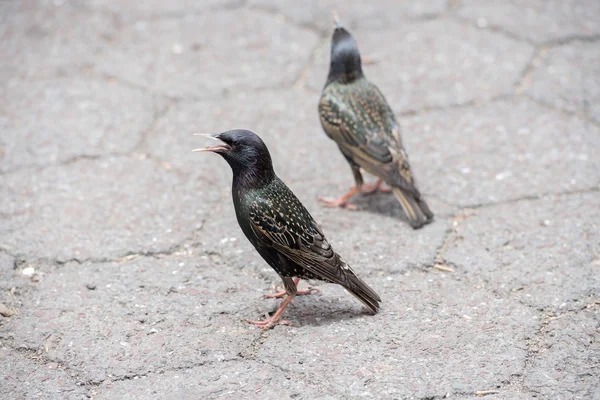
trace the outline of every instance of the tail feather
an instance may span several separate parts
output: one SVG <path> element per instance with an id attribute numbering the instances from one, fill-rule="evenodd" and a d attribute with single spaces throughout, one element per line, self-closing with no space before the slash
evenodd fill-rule
<path id="1" fill-rule="evenodd" d="M 347 280 L 344 285 L 345 289 L 349 291 L 353 295 L 374 313 L 377 313 L 380 306 L 381 299 L 377 293 L 358 277 L 352 273 L 347 273 Z"/>
<path id="2" fill-rule="evenodd" d="M 426 224 L 432 221 L 434 216 L 424 200 L 420 197 L 415 196 L 414 194 L 403 190 L 397 187 L 392 187 L 393 192 L 399 201 L 403 209 L 409 220 L 410 225 L 415 229 L 419 229 Z"/>

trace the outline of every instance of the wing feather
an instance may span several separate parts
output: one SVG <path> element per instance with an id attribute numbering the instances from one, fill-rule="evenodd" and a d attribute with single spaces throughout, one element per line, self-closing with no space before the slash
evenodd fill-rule
<path id="1" fill-rule="evenodd" d="M 278 212 L 272 201 L 258 198 L 252 203 L 249 214 L 252 229 L 257 238 L 265 244 L 270 246 L 294 263 L 302 267 L 311 274 L 324 280 L 343 285 L 347 280 L 346 273 L 354 273 L 346 264 L 341 262 L 338 254 L 334 252 L 331 246 L 312 217 L 296 197 L 292 199 L 288 196 L 287 209 L 283 210 L 280 205 Z M 296 218 L 292 218 L 285 211 L 295 209 L 298 214 Z"/>
<path id="2" fill-rule="evenodd" d="M 319 103 L 319 112 L 322 125 L 328 136 L 338 144 L 344 154 L 365 170 L 383 179 L 390 184 L 400 187 L 418 196 L 419 192 L 415 185 L 408 161 L 407 155 L 402 145 L 400 134 L 400 130 L 393 113 L 382 94 L 376 86 L 367 82 L 356 88 L 347 90 L 360 90 L 360 93 L 353 94 L 343 93 L 338 90 L 326 88 Z M 365 111 L 364 104 L 353 100 L 362 96 L 367 99 L 369 104 L 377 104 Z M 351 106 L 347 105 L 350 100 Z"/>

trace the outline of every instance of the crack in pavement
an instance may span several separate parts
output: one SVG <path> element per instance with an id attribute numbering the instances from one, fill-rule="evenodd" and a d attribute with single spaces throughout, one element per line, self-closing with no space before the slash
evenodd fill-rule
<path id="1" fill-rule="evenodd" d="M 531 391 L 526 388 L 525 383 L 525 377 L 527 373 L 533 365 L 536 357 L 542 347 L 544 347 L 541 343 L 547 332 L 545 332 L 547 327 L 554 318 L 549 313 L 541 311 L 539 315 L 540 324 L 539 328 L 532 338 L 527 339 L 527 353 L 526 353 L 521 374 L 513 374 L 514 380 L 509 381 L 509 383 L 517 387 L 522 391 L 530 393 Z"/>
<path id="2" fill-rule="evenodd" d="M 477 19 L 472 19 L 455 13 L 460 9 L 460 5 L 455 11 L 449 13 L 452 19 L 461 24 L 474 27 L 478 29 L 495 33 L 515 41 L 529 44 L 537 48 L 545 48 L 557 47 L 577 42 L 594 43 L 600 41 L 600 34 L 584 35 L 586 34 L 570 34 L 562 37 L 539 42 L 520 35 L 511 31 L 499 24 L 490 23 L 486 18 L 488 25 L 484 26 L 478 25 Z"/>
<path id="3" fill-rule="evenodd" d="M 218 94 L 209 95 L 207 97 L 188 95 L 183 96 L 167 94 L 160 92 L 155 93 L 166 98 L 176 104 L 214 103 L 214 101 L 233 99 L 241 93 L 251 92 L 251 94 L 275 93 L 292 89 L 294 89 L 294 84 L 295 80 L 289 82 L 282 82 L 275 85 L 256 87 L 250 87 L 238 85 L 232 88 L 231 90 L 227 89 L 222 91 Z"/>
<path id="4" fill-rule="evenodd" d="M 514 294 L 521 291 L 535 286 L 536 282 L 531 282 L 529 283 L 522 283 L 505 294 L 503 294 L 495 289 L 489 288 L 497 297 L 510 299 L 525 307 L 544 313 L 554 314 L 561 317 L 566 315 L 570 315 L 584 310 L 595 304 L 600 304 L 600 299 L 596 300 L 593 300 L 593 288 L 580 298 L 575 298 L 565 301 L 565 305 L 569 300 L 574 308 L 561 311 L 560 307 L 545 306 L 541 307 L 538 305 L 527 303 L 526 301 L 513 297 Z M 561 268 L 557 266 L 548 270 L 548 272 L 555 272 Z M 592 262 L 595 257 L 591 256 L 587 262 Z M 576 306 L 580 302 L 582 306 Z M 588 300 L 592 299 L 591 304 Z M 486 282 L 486 288 L 488 287 Z"/>
<path id="5" fill-rule="evenodd" d="M 101 160 L 113 157 L 116 158 L 130 156 L 129 152 L 110 152 L 102 154 L 82 154 L 73 156 L 61 161 L 44 164 L 27 164 L 14 167 L 0 172 L 0 176 L 6 176 L 27 170 L 31 170 L 32 173 L 36 173 L 48 168 L 55 167 L 69 166 L 70 165 L 75 164 L 81 161 L 92 160 Z"/>
<path id="6" fill-rule="evenodd" d="M 54 363 L 58 364 L 58 368 L 63 371 L 69 372 L 68 376 L 72 380 L 74 385 L 79 387 L 83 386 L 88 387 L 97 387 L 108 382 L 112 383 L 116 382 L 132 380 L 156 374 L 163 374 L 171 372 L 190 370 L 198 367 L 238 361 L 244 361 L 245 357 L 241 356 L 214 360 L 205 360 L 198 362 L 161 369 L 153 370 L 141 373 L 137 373 L 131 372 L 116 376 L 108 374 L 106 379 L 98 380 L 80 378 L 85 376 L 85 369 L 81 369 L 73 366 L 66 360 L 62 360 L 49 358 L 45 355 L 49 350 L 41 347 L 41 345 L 36 348 L 15 345 L 13 339 L 13 343 L 2 342 L 2 346 L 24 357 L 37 365 L 46 368 L 48 363 Z M 45 343 L 53 334 L 49 334 L 44 340 Z"/>
<path id="7" fill-rule="evenodd" d="M 100 71 L 96 70 L 93 65 L 88 65 L 80 67 L 78 72 L 86 74 L 91 77 L 111 83 L 115 83 L 118 85 L 131 90 L 135 90 L 147 95 L 160 95 L 168 99 L 168 96 L 160 93 L 156 93 L 151 91 L 149 87 L 135 83 L 114 75 Z"/>
<path id="8" fill-rule="evenodd" d="M 243 361 L 243 357 L 235 357 L 216 360 L 205 360 L 198 362 L 167 368 L 154 370 L 141 373 L 135 373 L 131 372 L 116 376 L 108 374 L 106 379 L 99 380 L 87 379 L 81 379 L 85 374 L 85 370 L 74 367 L 66 360 L 58 360 L 47 358 L 45 355 L 44 349 L 40 348 L 16 347 L 12 344 L 3 343 L 4 347 L 17 353 L 39 366 L 46 367 L 48 363 L 57 363 L 59 369 L 66 372 L 70 372 L 69 377 L 76 386 L 97 387 L 108 382 L 112 383 L 116 382 L 132 380 L 157 374 L 161 375 L 167 373 L 188 370 L 204 366 L 224 363 L 238 361 Z"/>
<path id="9" fill-rule="evenodd" d="M 402 117 L 407 117 L 420 116 L 428 113 L 460 109 L 466 109 L 494 103 L 507 100 L 512 100 L 516 96 L 512 93 L 503 93 L 500 94 L 481 99 L 472 99 L 465 102 L 453 103 L 441 106 L 425 106 L 418 109 L 412 109 L 406 110 L 396 113 L 397 116 Z"/>
<path id="10" fill-rule="evenodd" d="M 587 122 L 591 124 L 600 128 L 600 122 L 591 117 L 585 110 L 578 109 L 574 111 L 556 106 L 555 105 L 544 100 L 542 100 L 532 96 L 531 94 L 525 92 L 521 94 L 521 96 L 546 109 L 557 112 L 566 116 L 575 116 L 582 119 Z"/>
<path id="11" fill-rule="evenodd" d="M 158 13 L 150 13 L 146 14 L 142 12 L 141 15 L 134 13 L 129 13 L 123 14 L 100 6 L 96 7 L 80 2 L 75 3 L 76 7 L 81 11 L 91 14 L 98 14 L 120 19 L 123 18 L 131 18 L 138 19 L 141 17 L 148 21 L 159 21 L 173 19 L 181 19 L 186 17 L 202 15 L 222 11 L 229 11 L 244 8 L 247 6 L 248 0 L 237 0 L 236 2 L 228 3 L 222 5 L 210 6 L 203 10 L 165 11 Z"/>
<path id="12" fill-rule="evenodd" d="M 460 208 L 460 210 L 471 209 L 482 209 L 497 206 L 516 203 L 523 201 L 531 201 L 540 200 L 548 198 L 555 198 L 557 197 L 600 192 L 600 181 L 598 183 L 591 187 L 580 189 L 568 190 L 561 192 L 548 192 L 540 194 L 533 194 L 521 196 L 504 200 L 490 202 L 469 204 L 464 206 L 445 201 L 446 204 L 455 207 Z"/>
<path id="13" fill-rule="evenodd" d="M 166 104 L 154 112 L 153 120 L 152 121 L 147 128 L 143 131 L 139 141 L 138 142 L 129 153 L 131 154 L 140 152 L 149 153 L 149 151 L 145 151 L 147 144 L 148 136 L 155 131 L 159 123 L 171 110 L 176 102 L 167 98 Z"/>
<path id="14" fill-rule="evenodd" d="M 528 62 L 527 62 L 514 86 L 514 93 L 518 95 L 525 93 L 528 89 L 530 84 L 529 79 L 530 81 L 531 76 L 535 71 L 541 64 L 542 60 L 545 56 L 547 49 L 543 46 L 535 46 L 533 53 Z"/>
<path id="15" fill-rule="evenodd" d="M 600 40 L 600 35 L 590 37 L 586 37 L 574 35 L 574 36 L 568 38 L 551 41 L 540 44 L 534 45 L 534 52 L 523 70 L 519 79 L 515 86 L 515 94 L 520 95 L 526 94 L 525 96 L 536 103 L 536 104 L 545 105 L 544 102 L 537 99 L 526 93 L 531 84 L 530 80 L 533 73 L 542 66 L 548 55 L 549 51 L 557 47 L 574 43 L 574 42 L 593 43 Z M 571 114 L 583 114 L 586 118 L 589 118 L 584 111 L 580 110 L 572 112 L 554 107 L 549 105 L 549 107 L 558 110 L 566 111 Z"/>
<path id="16" fill-rule="evenodd" d="M 63 379 L 65 378 L 70 382 L 70 386 L 75 387 L 80 387 L 85 386 L 82 382 L 77 379 L 77 372 L 64 363 L 46 358 L 41 352 L 40 354 L 41 349 L 36 350 L 34 349 L 12 347 L 3 343 L 3 347 L 10 350 L 37 365 L 45 369 L 48 369 L 54 372 L 58 372 L 61 371 L 65 373 Z M 52 370 L 48 367 L 48 363 L 53 363 L 57 364 L 56 368 Z"/>
<path id="17" fill-rule="evenodd" d="M 557 47 L 574 43 L 574 42 L 595 43 L 600 41 L 600 34 L 590 35 L 589 36 L 578 34 L 574 34 L 572 35 L 568 35 L 564 37 L 556 39 L 551 40 L 543 43 L 544 46 L 551 47 Z"/>
<path id="18" fill-rule="evenodd" d="M 467 26 L 473 27 L 477 29 L 486 31 L 498 34 L 508 39 L 519 42 L 529 44 L 535 47 L 536 43 L 528 38 L 523 37 L 508 30 L 500 25 L 494 24 L 490 24 L 484 27 L 479 25 L 477 21 L 460 15 L 454 12 L 449 14 L 454 21 L 462 25 Z"/>
<path id="19" fill-rule="evenodd" d="M 274 85 L 269 85 L 256 88 L 246 88 L 242 86 L 235 87 L 234 90 L 227 90 L 222 92 L 217 95 L 207 95 L 209 97 L 184 95 L 184 96 L 152 91 L 151 85 L 140 85 L 117 76 L 97 70 L 95 65 L 89 66 L 82 66 L 78 69 L 110 82 L 115 82 L 125 87 L 132 89 L 139 90 L 146 94 L 159 95 L 173 102 L 197 102 L 213 100 L 217 97 L 223 99 L 227 99 L 232 97 L 240 91 L 250 90 L 254 93 L 259 93 L 265 91 L 273 91 L 289 89 L 295 87 L 296 83 L 301 77 L 310 67 L 314 60 L 312 59 L 313 53 L 319 46 L 321 37 L 325 34 L 323 31 L 309 25 L 300 24 L 274 10 L 258 5 L 247 5 L 248 1 L 245 0 L 233 6 L 227 5 L 219 7 L 215 7 L 199 12 L 191 12 L 181 13 L 174 16 L 167 14 L 161 16 L 153 17 L 149 16 L 147 19 L 151 21 L 159 21 L 165 19 L 176 19 L 191 15 L 201 15 L 217 11 L 226 10 L 232 10 L 244 8 L 266 14 L 270 17 L 274 17 L 283 16 L 289 24 L 301 30 L 316 33 L 319 38 L 318 42 L 314 49 L 310 52 L 306 67 L 301 70 L 298 77 L 291 82 L 284 82 Z M 118 16 L 113 11 L 87 8 L 88 12 L 97 12 L 106 14 L 114 17 Z"/>
<path id="20" fill-rule="evenodd" d="M 525 201 L 536 201 L 551 198 L 598 192 L 600 192 L 600 183 L 592 188 L 585 189 L 537 195 L 530 195 L 499 202 L 470 205 L 459 209 L 452 218 L 452 225 L 446 232 L 443 243 L 437 250 L 432 264 L 423 265 L 427 268 L 434 268 L 446 272 L 454 272 L 461 266 L 446 260 L 444 255 L 449 246 L 451 245 L 461 223 L 468 218 L 476 214 L 476 210 L 496 206 L 500 206 Z M 512 297 L 516 290 L 506 293 L 502 293 L 490 287 L 486 284 L 482 289 L 485 290 L 499 298 L 508 299 L 515 301 L 519 304 L 528 308 L 539 310 L 539 308 L 520 299 Z M 556 310 L 549 308 L 540 310 L 547 312 L 556 312 Z M 523 284 L 520 289 L 529 287 L 535 283 Z M 472 283 L 471 279 L 472 273 L 467 279 Z M 584 305 L 581 309 L 585 309 Z"/>
<path id="21" fill-rule="evenodd" d="M 227 358 L 219 360 L 205 360 L 187 365 L 176 366 L 169 368 L 155 370 L 137 374 L 138 373 L 127 373 L 118 376 L 108 375 L 106 379 L 102 380 L 90 380 L 86 382 L 82 382 L 82 385 L 92 387 L 98 387 L 108 382 L 111 383 L 134 380 L 154 375 L 161 375 L 172 372 L 184 371 L 200 367 L 237 361 L 242 361 L 242 359 L 237 357 Z"/>
<path id="22" fill-rule="evenodd" d="M 102 152 L 98 154 L 80 154 L 72 156 L 60 161 L 41 164 L 29 163 L 31 164 L 20 165 L 0 171 L 0 176 L 6 176 L 26 170 L 30 170 L 34 173 L 38 172 L 50 167 L 57 167 L 68 166 L 86 160 L 101 160 L 114 157 L 116 158 L 130 156 L 136 153 L 145 145 L 147 137 L 155 128 L 160 119 L 170 110 L 174 102 L 169 100 L 167 97 L 143 91 L 145 94 L 152 95 L 158 102 L 162 101 L 158 97 L 164 97 L 166 104 L 155 111 L 152 120 L 147 128 L 141 130 L 140 139 L 131 149 L 123 151 L 118 151 Z M 135 90 L 139 90 L 137 87 Z"/>
<path id="23" fill-rule="evenodd" d="M 200 221 L 200 227 L 195 228 L 190 235 L 179 242 L 165 249 L 140 251 L 128 251 L 123 254 L 117 255 L 113 257 L 91 257 L 82 259 L 75 257 L 67 259 L 40 257 L 35 257 L 29 258 L 25 255 L 13 253 L 9 250 L 4 248 L 0 248 L 0 252 L 4 252 L 14 259 L 15 269 L 22 264 L 47 264 L 61 266 L 73 262 L 80 264 L 113 263 L 119 263 L 128 262 L 137 258 L 144 257 L 150 257 L 169 256 L 183 252 L 190 248 L 196 248 L 200 247 L 200 243 L 194 242 L 196 236 L 206 225 L 209 219 L 208 216 Z"/>
<path id="24" fill-rule="evenodd" d="M 314 66 L 317 59 L 317 55 L 319 51 L 322 47 L 327 45 L 329 38 L 328 36 L 321 35 L 318 40 L 314 47 L 310 52 L 308 61 L 300 72 L 292 85 L 292 88 L 297 89 L 301 89 L 305 90 L 308 88 L 306 84 L 306 80 L 307 76 L 310 71 Z"/>
<path id="25" fill-rule="evenodd" d="M 215 99 L 226 100 L 235 97 L 239 92 L 250 91 L 254 94 L 259 93 L 284 91 L 294 88 L 304 70 L 303 68 L 297 77 L 290 82 L 283 82 L 273 85 L 268 85 L 257 87 L 248 87 L 241 85 L 237 85 L 229 90 L 224 90 L 216 94 L 209 94 L 205 96 L 189 95 L 178 95 L 152 90 L 152 84 L 143 85 L 132 82 L 115 75 L 99 71 L 93 66 L 83 66 L 79 68 L 80 72 L 84 72 L 93 77 L 117 84 L 126 88 L 139 91 L 147 95 L 161 97 L 172 105 L 181 103 L 185 104 L 214 101 Z M 309 57 L 305 69 L 309 70 L 312 62 L 313 51 L 318 50 L 318 42 L 314 49 L 309 52 Z"/>
<path id="26" fill-rule="evenodd" d="M 323 36 L 326 30 L 321 29 L 316 25 L 309 23 L 305 23 L 299 22 L 288 16 L 283 13 L 280 9 L 275 6 L 268 5 L 264 4 L 249 4 L 245 7 L 249 10 L 256 11 L 277 19 L 279 18 L 283 18 L 285 23 L 289 24 L 299 29 L 309 31 L 316 33 L 319 37 Z"/>
<path id="27" fill-rule="evenodd" d="M 458 229 L 460 223 L 470 216 L 474 214 L 471 209 L 466 208 L 458 211 L 451 219 L 451 225 L 446 231 L 444 239 L 441 246 L 436 249 L 436 253 L 433 259 L 433 263 L 427 267 L 429 267 L 446 272 L 456 272 L 457 265 L 451 262 L 448 262 L 445 257 L 445 252 L 454 240 L 454 236 Z"/>

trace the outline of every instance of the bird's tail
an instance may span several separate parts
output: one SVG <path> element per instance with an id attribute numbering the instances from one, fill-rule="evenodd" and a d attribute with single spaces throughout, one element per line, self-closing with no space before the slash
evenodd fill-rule
<path id="1" fill-rule="evenodd" d="M 409 220 L 410 225 L 415 229 L 419 229 L 426 224 L 430 223 L 433 219 L 434 215 L 430 210 L 427 204 L 421 197 L 398 187 L 393 187 L 392 190 L 399 201 L 403 209 Z"/>
<path id="2" fill-rule="evenodd" d="M 381 299 L 377 293 L 351 271 L 346 274 L 347 281 L 343 283 L 344 288 L 350 292 L 353 295 L 374 313 L 377 313 L 380 305 Z M 347 270 L 352 271 L 349 266 Z M 346 263 L 342 260 L 344 264 Z"/>

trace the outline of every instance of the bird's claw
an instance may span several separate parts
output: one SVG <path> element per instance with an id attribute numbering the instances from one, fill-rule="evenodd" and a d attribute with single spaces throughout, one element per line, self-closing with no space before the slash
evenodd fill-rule
<path id="1" fill-rule="evenodd" d="M 323 202 L 326 207 L 335 208 L 337 207 L 346 208 L 350 210 L 356 210 L 357 206 L 345 200 L 336 199 L 332 199 L 321 197 L 317 199 L 322 202 Z"/>
<path id="2" fill-rule="evenodd" d="M 285 291 L 278 291 L 278 292 L 271 294 L 266 294 L 261 297 L 264 299 L 281 298 L 285 296 L 288 293 Z"/>
<path id="3" fill-rule="evenodd" d="M 285 325 L 290 326 L 292 325 L 291 321 L 287 320 L 275 320 L 275 321 L 271 318 L 269 319 L 257 321 L 253 320 L 247 320 L 248 323 L 255 325 L 259 328 L 260 328 L 264 330 L 268 330 L 272 328 L 277 325 Z"/>

